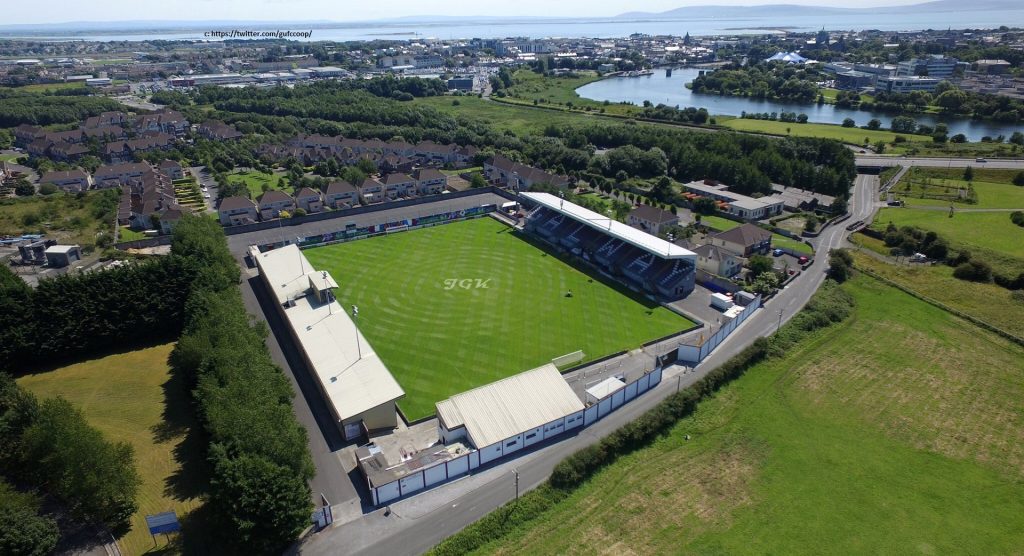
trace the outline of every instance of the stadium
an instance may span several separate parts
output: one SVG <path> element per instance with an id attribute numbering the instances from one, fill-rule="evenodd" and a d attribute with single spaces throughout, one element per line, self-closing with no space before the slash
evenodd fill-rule
<path id="1" fill-rule="evenodd" d="M 685 259 L 668 260 L 655 269 L 652 255 L 623 242 L 611 245 L 602 230 L 584 231 L 583 224 L 538 204 L 526 220 L 528 229 L 536 229 L 536 233 L 519 230 L 494 218 L 482 218 L 309 249 L 303 251 L 314 269 L 327 271 L 338 282 L 337 299 L 346 310 L 358 307 L 357 325 L 406 393 L 398 405 L 407 420 L 414 421 L 435 414 L 435 403 L 457 393 L 536 367 L 565 354 L 583 351 L 583 362 L 639 346 L 643 343 L 693 327 L 693 322 L 605 275 L 571 260 L 541 239 L 566 238 L 577 252 L 595 252 L 594 259 L 620 265 L 631 286 L 639 284 L 647 267 L 656 284 L 670 283 L 662 279 L 684 265 Z"/>

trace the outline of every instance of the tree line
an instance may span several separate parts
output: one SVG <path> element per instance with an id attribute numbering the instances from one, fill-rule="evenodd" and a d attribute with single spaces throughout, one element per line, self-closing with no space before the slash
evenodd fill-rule
<path id="1" fill-rule="evenodd" d="M 89 117 L 97 115 L 105 111 L 115 111 L 121 107 L 117 102 L 109 98 L 77 95 L 41 95 L 0 89 L 0 127 L 13 127 L 23 124 L 42 126 L 54 124 L 77 124 Z"/>

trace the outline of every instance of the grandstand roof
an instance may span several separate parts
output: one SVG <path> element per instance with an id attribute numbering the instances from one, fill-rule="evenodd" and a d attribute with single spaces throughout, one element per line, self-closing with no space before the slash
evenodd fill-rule
<path id="1" fill-rule="evenodd" d="M 293 244 L 254 256 L 279 305 L 286 306 L 291 299 L 296 305 L 284 309 L 286 320 L 319 381 L 336 418 L 343 421 L 404 396 L 404 392 L 345 310 L 338 302 L 320 303 L 314 295 L 306 295 L 310 288 L 310 273 L 317 280 L 329 280 L 328 285 L 336 283 L 315 270 L 299 249 Z"/>
<path id="2" fill-rule="evenodd" d="M 478 449 L 486 447 L 584 409 L 584 405 L 553 364 L 549 364 L 456 395 L 436 404 L 438 417 L 449 431 L 465 425 L 469 437 Z"/>
<path id="3" fill-rule="evenodd" d="M 556 211 L 606 234 L 664 259 L 695 258 L 697 254 L 693 252 L 652 235 L 575 204 L 567 202 L 552 194 L 535 192 L 527 192 L 521 194 L 524 198 L 537 203 L 550 210 Z"/>

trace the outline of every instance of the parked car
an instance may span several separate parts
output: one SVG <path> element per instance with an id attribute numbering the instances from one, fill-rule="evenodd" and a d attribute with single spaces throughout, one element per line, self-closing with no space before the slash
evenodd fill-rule
<path id="1" fill-rule="evenodd" d="M 809 260 L 810 259 L 806 256 L 800 256 L 798 260 L 799 264 L 802 265 L 806 264 Z"/>
<path id="2" fill-rule="evenodd" d="M 988 161 L 986 159 L 982 157 L 978 157 L 977 159 L 976 157 L 976 162 L 980 163 L 984 163 Z"/>
<path id="3" fill-rule="evenodd" d="M 777 248 L 773 250 L 773 256 L 777 256 L 776 257 L 780 256 L 784 254 L 783 250 L 781 248 Z"/>

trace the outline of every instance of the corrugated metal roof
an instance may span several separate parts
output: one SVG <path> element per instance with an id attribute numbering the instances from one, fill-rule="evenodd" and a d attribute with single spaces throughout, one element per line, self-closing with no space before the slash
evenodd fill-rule
<path id="1" fill-rule="evenodd" d="M 570 202 L 566 202 L 558 197 L 549 193 L 533 192 L 525 192 L 522 196 L 547 208 L 565 215 L 602 232 L 665 259 L 695 258 L 696 254 L 691 251 L 668 242 L 657 237 Z"/>
<path id="2" fill-rule="evenodd" d="M 309 291 L 310 285 L 308 276 L 312 273 L 322 281 L 322 274 L 315 271 L 301 251 L 293 244 L 260 254 L 256 258 L 261 273 L 266 276 L 277 302 L 283 305 L 290 300 L 295 300 L 295 306 L 285 309 L 286 320 L 306 353 L 313 372 L 319 380 L 336 417 L 341 421 L 354 417 L 368 410 L 404 396 L 404 392 L 349 316 L 339 303 L 320 304 L 313 295 L 297 298 Z"/>
<path id="3" fill-rule="evenodd" d="M 461 425 L 465 426 L 470 439 L 478 449 L 491 445 L 584 409 L 583 403 L 566 382 L 554 365 L 549 363 L 545 365 L 454 396 L 436 404 L 438 416 L 450 430 Z"/>

